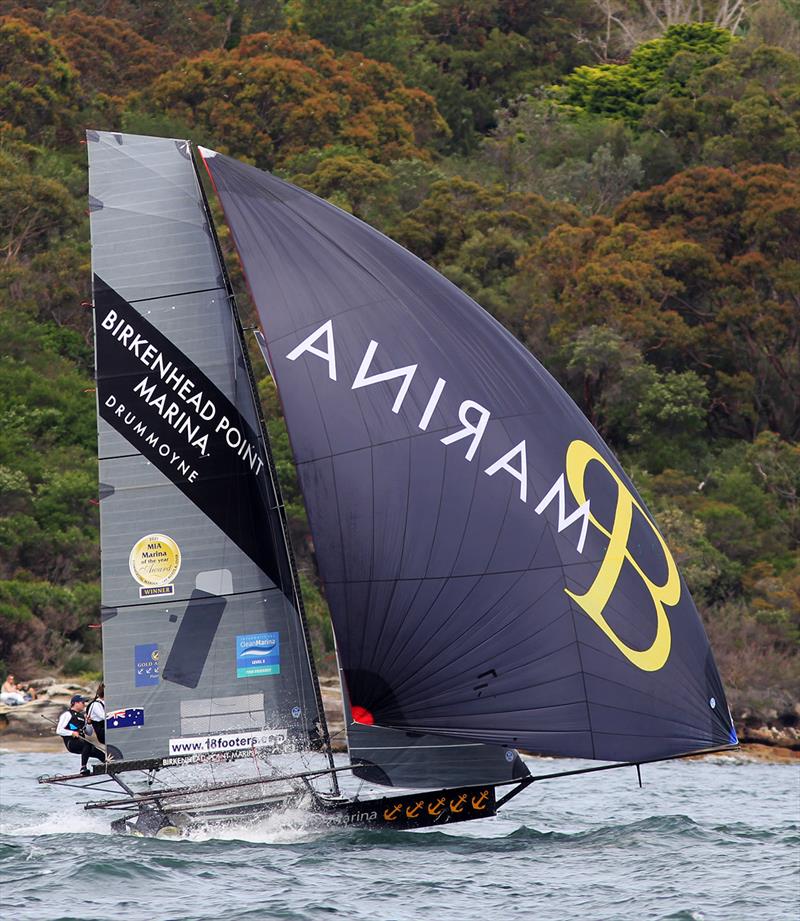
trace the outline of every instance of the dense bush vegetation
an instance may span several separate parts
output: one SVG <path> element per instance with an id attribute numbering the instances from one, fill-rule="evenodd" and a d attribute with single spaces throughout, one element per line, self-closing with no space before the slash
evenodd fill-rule
<path id="1" fill-rule="evenodd" d="M 729 4 L 709 4 L 706 23 L 692 21 L 690 3 L 674 23 L 654 15 L 654 4 L 611 5 L 573 0 L 551 9 L 503 0 L 239 0 L 81 1 L 69 4 L 0 2 L 0 269 L 3 295 L 0 317 L 0 658 L 19 673 L 39 666 L 77 668 L 97 663 L 98 551 L 94 410 L 88 295 L 89 261 L 82 131 L 87 126 L 187 137 L 268 168 L 369 221 L 444 272 L 512 330 L 551 370 L 630 469 L 667 536 L 710 631 L 724 675 L 743 693 L 797 692 L 800 601 L 800 35 L 794 2 L 767 0 L 732 16 Z M 260 385 L 303 577 L 318 654 L 330 666 L 332 642 L 279 405 L 270 380 Z"/>

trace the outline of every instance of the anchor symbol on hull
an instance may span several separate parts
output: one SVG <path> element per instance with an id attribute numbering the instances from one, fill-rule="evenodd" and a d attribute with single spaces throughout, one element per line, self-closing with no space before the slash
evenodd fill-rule
<path id="1" fill-rule="evenodd" d="M 435 803 L 430 803 L 427 808 L 428 813 L 432 816 L 435 817 L 439 816 L 445 808 L 445 804 L 446 802 L 445 797 L 439 797 Z"/>
<path id="2" fill-rule="evenodd" d="M 450 808 L 453 813 L 460 813 L 463 809 L 467 799 L 467 794 L 463 793 L 455 800 L 450 800 Z"/>
<path id="3" fill-rule="evenodd" d="M 393 821 L 397 818 L 403 807 L 401 803 L 395 805 L 393 809 L 385 808 L 384 815 L 384 819 L 388 821 Z"/>
<path id="4" fill-rule="evenodd" d="M 424 805 L 424 800 L 419 800 L 413 807 L 411 806 L 407 807 L 406 812 L 406 816 L 409 818 L 416 818 L 418 814 Z"/>
<path id="5" fill-rule="evenodd" d="M 485 790 L 478 796 L 474 796 L 471 798 L 471 802 L 474 809 L 478 810 L 482 810 L 486 808 L 486 804 L 489 796 L 489 790 Z"/>

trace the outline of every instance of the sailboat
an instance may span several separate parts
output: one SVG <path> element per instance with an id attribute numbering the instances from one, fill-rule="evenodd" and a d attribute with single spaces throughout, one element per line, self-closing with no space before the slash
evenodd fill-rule
<path id="1" fill-rule="evenodd" d="M 120 811 L 114 828 L 136 834 L 178 833 L 201 822 L 242 821 L 295 805 L 335 822 L 375 827 L 423 828 L 490 816 L 533 782 L 566 773 L 531 774 L 518 751 L 604 762 L 576 772 L 587 773 L 729 749 L 738 743 L 722 683 L 696 608 L 653 518 L 611 451 L 564 391 L 527 349 L 467 295 L 392 240 L 331 204 L 250 165 L 185 141 L 91 130 L 87 133 L 96 363 L 102 565 L 102 614 L 107 756 L 86 781 L 68 774 L 43 781 L 113 786 L 117 796 L 87 803 L 86 808 Z M 348 759 L 334 759 L 287 523 L 243 330 L 202 181 L 203 169 L 220 204 L 258 313 L 257 339 L 281 400 L 335 636 L 345 711 Z M 342 772 L 353 778 L 349 794 L 339 787 Z"/>

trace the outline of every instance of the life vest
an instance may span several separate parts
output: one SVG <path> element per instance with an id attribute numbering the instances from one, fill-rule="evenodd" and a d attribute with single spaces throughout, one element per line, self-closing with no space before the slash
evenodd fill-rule
<path id="1" fill-rule="evenodd" d="M 79 713 L 71 709 L 69 709 L 70 719 L 66 727 L 71 731 L 76 731 L 83 734 L 87 721 L 83 713 Z M 65 747 L 69 748 L 69 742 L 73 737 L 62 737 Z"/>

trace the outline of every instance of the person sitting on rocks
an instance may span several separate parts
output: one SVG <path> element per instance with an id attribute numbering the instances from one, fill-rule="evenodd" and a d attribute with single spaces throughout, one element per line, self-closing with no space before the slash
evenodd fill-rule
<path id="1" fill-rule="evenodd" d="M 57 724 L 56 733 L 61 736 L 68 751 L 81 757 L 80 776 L 88 776 L 90 772 L 88 765 L 89 759 L 93 757 L 100 761 L 104 760 L 103 752 L 89 741 L 87 737 L 92 736 L 94 731 L 84 712 L 86 707 L 86 698 L 79 694 L 74 694 L 71 699 L 69 709 L 62 714 Z"/>
<path id="2" fill-rule="evenodd" d="M 0 688 L 0 702 L 12 706 L 20 705 L 35 699 L 37 695 L 35 689 L 29 686 L 21 686 L 16 684 L 14 675 L 10 674 Z"/>

